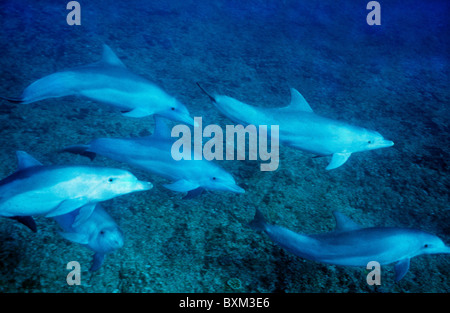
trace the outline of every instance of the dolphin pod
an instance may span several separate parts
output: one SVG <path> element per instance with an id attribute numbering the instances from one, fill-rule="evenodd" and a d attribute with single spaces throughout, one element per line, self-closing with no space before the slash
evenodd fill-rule
<path id="1" fill-rule="evenodd" d="M 93 159 L 97 154 L 143 169 L 172 181 L 164 187 L 179 192 L 187 192 L 186 199 L 200 195 L 203 190 L 222 190 L 242 194 L 245 190 L 237 185 L 231 174 L 211 162 L 195 160 L 175 161 L 170 155 L 172 139 L 166 125 L 161 121 L 161 117 L 195 126 L 187 108 L 183 104 L 154 84 L 130 71 L 107 45 L 103 45 L 103 56 L 98 62 L 54 73 L 37 80 L 27 87 L 19 98 L 0 97 L 8 101 L 24 104 L 52 98 L 77 95 L 119 108 L 124 116 L 133 117 L 155 116 L 155 130 L 151 136 L 139 138 L 94 138 L 89 144 L 68 146 L 61 151 L 80 154 Z M 91 166 L 45 166 L 25 152 L 17 151 L 18 171 L 0 181 L 0 216 L 18 220 L 36 233 L 37 229 L 33 216 L 42 216 L 54 219 L 63 231 L 59 233 L 68 240 L 85 246 L 95 252 L 90 271 L 96 271 L 102 266 L 105 255 L 121 248 L 124 242 L 123 233 L 113 219 L 99 203 L 124 194 L 152 189 L 152 183 L 140 181 L 131 173 L 125 170 Z M 254 219 L 249 225 L 255 229 L 264 231 L 272 241 L 296 255 L 313 261 L 344 266 L 364 266 L 371 261 L 387 264 L 395 263 L 396 282 L 402 279 L 408 271 L 411 258 L 422 254 L 449 253 L 449 248 L 436 236 L 415 229 L 393 228 L 362 228 L 338 212 L 334 212 L 336 230 L 325 234 L 311 235 L 298 234 L 282 227 L 268 224 L 258 209 Z M 326 170 L 336 169 L 346 163 L 352 153 L 389 147 L 395 144 L 377 132 L 317 115 L 298 91 L 291 87 L 291 102 L 287 107 L 267 108 L 252 106 L 225 95 L 210 94 L 201 85 L 197 83 L 221 113 L 234 122 L 246 125 L 280 125 L 279 139 L 284 145 L 321 156 L 332 156 Z"/>

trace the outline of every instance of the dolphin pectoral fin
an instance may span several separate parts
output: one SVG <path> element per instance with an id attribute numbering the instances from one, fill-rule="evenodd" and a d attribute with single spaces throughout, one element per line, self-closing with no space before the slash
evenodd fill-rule
<path id="1" fill-rule="evenodd" d="M 199 185 L 183 179 L 181 179 L 171 184 L 164 184 L 164 187 L 173 191 L 182 192 L 187 192 L 198 188 L 200 186 Z"/>
<path id="2" fill-rule="evenodd" d="M 45 215 L 46 218 L 51 217 L 67 214 L 68 213 L 74 211 L 79 208 L 85 205 L 86 205 L 86 199 L 82 198 L 78 198 L 74 199 L 67 199 L 61 202 L 56 208 L 49 212 Z"/>
<path id="3" fill-rule="evenodd" d="M 99 270 L 101 267 L 103 263 L 105 256 L 105 254 L 97 252 L 96 252 L 93 257 L 92 265 L 89 271 L 93 272 Z"/>
<path id="4" fill-rule="evenodd" d="M 407 258 L 397 262 L 394 267 L 395 271 L 395 281 L 397 282 L 399 281 L 405 276 L 409 269 L 410 265 L 410 260 L 411 259 Z"/>
<path id="5" fill-rule="evenodd" d="M 81 244 L 88 244 L 89 242 L 89 236 L 85 234 L 76 233 L 74 232 L 70 233 L 66 232 L 59 232 L 60 235 L 64 238 L 70 241 Z"/>
<path id="6" fill-rule="evenodd" d="M 334 153 L 332 157 L 332 159 L 328 166 L 327 165 L 326 170 L 329 170 L 337 168 L 344 164 L 348 159 L 351 155 L 351 153 Z"/>
<path id="7" fill-rule="evenodd" d="M 143 110 L 137 109 L 132 109 L 134 110 L 127 111 L 123 111 L 122 114 L 123 116 L 130 117 L 138 118 L 143 117 L 150 115 L 148 112 L 144 112 Z"/>
<path id="8" fill-rule="evenodd" d="M 97 203 L 89 203 L 80 208 L 79 213 L 76 217 L 73 224 L 72 223 L 72 227 L 76 227 L 80 225 L 86 221 L 91 215 L 94 210 Z"/>
<path id="9" fill-rule="evenodd" d="M 14 216 L 9 218 L 17 221 L 21 223 L 30 229 L 31 231 L 36 232 L 37 232 L 37 228 L 36 224 L 34 220 L 31 216 Z"/>
<path id="10" fill-rule="evenodd" d="M 184 200 L 188 200 L 196 197 L 201 195 L 203 193 L 204 189 L 205 188 L 200 187 L 189 191 L 188 191 L 187 195 L 182 198 Z"/>

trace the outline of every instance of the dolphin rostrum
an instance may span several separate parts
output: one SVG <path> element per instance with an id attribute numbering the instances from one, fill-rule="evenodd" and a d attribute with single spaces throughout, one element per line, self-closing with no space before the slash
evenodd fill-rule
<path id="1" fill-rule="evenodd" d="M 60 226 L 65 231 L 59 233 L 67 240 L 81 244 L 94 251 L 94 255 L 92 265 L 89 271 L 97 271 L 102 265 L 106 254 L 111 253 L 121 248 L 124 243 L 123 233 L 111 216 L 105 211 L 101 204 L 97 204 L 89 218 L 82 223 L 75 227 L 73 225 L 79 210 L 79 209 L 76 210 L 63 215 L 56 216 L 53 218 Z"/>
<path id="2" fill-rule="evenodd" d="M 246 125 L 279 125 L 279 140 L 288 146 L 322 156 L 333 156 L 326 170 L 334 169 L 344 164 L 353 152 L 357 152 L 393 146 L 393 142 L 385 139 L 377 132 L 320 116 L 314 113 L 310 106 L 299 92 L 291 87 L 291 101 L 288 106 L 279 108 L 265 108 L 252 106 L 225 95 L 211 95 L 197 83 L 200 88 L 206 93 L 220 112 L 233 121 Z"/>
<path id="3" fill-rule="evenodd" d="M 232 175 L 211 161 L 203 159 L 199 160 L 174 160 L 171 152 L 171 148 L 174 141 L 168 128 L 161 118 L 156 118 L 154 131 L 152 135 L 146 137 L 130 138 L 100 138 L 92 140 L 88 145 L 75 145 L 64 148 L 62 151 L 74 153 L 86 156 L 92 159 L 98 154 L 120 162 L 126 163 L 140 168 L 172 181 L 173 183 L 163 185 L 168 189 L 179 192 L 189 192 L 185 199 L 194 197 L 200 194 L 204 189 L 213 190 L 231 191 L 238 193 L 244 193 L 244 189 L 237 185 Z"/>
<path id="4" fill-rule="evenodd" d="M 115 197 L 133 192 L 152 189 L 152 183 L 139 181 L 134 175 L 127 171 L 119 169 L 89 166 L 70 166 L 58 165 L 44 166 L 38 161 L 23 151 L 17 151 L 18 165 L 17 171 L 4 179 L 0 181 L 0 216 L 7 217 L 29 217 L 37 215 L 42 215 L 46 217 L 53 217 L 71 212 L 80 208 L 74 227 L 86 220 L 91 214 L 95 206 L 99 202 L 111 199 Z"/>
<path id="5" fill-rule="evenodd" d="M 408 272 L 411 258 L 423 254 L 450 253 L 450 248 L 439 237 L 417 229 L 382 227 L 362 228 L 346 216 L 336 211 L 333 212 L 336 222 L 336 227 L 335 231 L 322 234 L 310 235 L 299 234 L 283 227 L 268 224 L 260 211 L 256 210 L 254 220 L 250 222 L 249 226 L 257 230 L 264 231 L 272 241 L 288 251 L 298 256 L 310 260 L 330 264 L 348 266 L 366 266 L 370 261 L 375 261 L 382 265 L 396 262 L 395 267 L 395 280 L 399 281 Z"/>
<path id="6" fill-rule="evenodd" d="M 120 109 L 124 116 L 135 117 L 142 117 L 157 114 L 172 120 L 194 125 L 194 122 L 185 106 L 176 99 L 151 82 L 129 71 L 122 62 L 107 45 L 103 45 L 103 55 L 101 60 L 95 63 L 57 72 L 44 77 L 34 82 L 25 89 L 21 97 L 17 99 L 0 97 L 7 100 L 26 104 L 49 98 L 61 97 L 71 95 L 80 95 L 90 99 L 111 105 Z"/>

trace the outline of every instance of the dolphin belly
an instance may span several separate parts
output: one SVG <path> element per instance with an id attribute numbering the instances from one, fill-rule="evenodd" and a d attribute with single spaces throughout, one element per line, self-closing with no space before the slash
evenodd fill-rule
<path id="1" fill-rule="evenodd" d="M 50 194 L 44 194 L 33 191 L 29 191 L 31 192 L 22 193 L 13 197 L 8 199 L 0 204 L 0 215 L 7 217 L 18 216 L 24 216 L 41 215 L 45 214 L 50 211 L 54 210 L 62 201 L 61 199 L 53 199 Z"/>

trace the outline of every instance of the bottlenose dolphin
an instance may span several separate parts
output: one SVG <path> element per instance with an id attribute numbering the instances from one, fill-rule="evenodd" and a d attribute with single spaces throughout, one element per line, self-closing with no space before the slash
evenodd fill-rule
<path id="1" fill-rule="evenodd" d="M 112 217 L 108 214 L 100 204 L 97 204 L 89 218 L 82 223 L 75 227 L 73 225 L 79 210 L 79 209 L 63 215 L 56 216 L 53 218 L 60 226 L 65 231 L 59 233 L 66 239 L 83 245 L 94 251 L 94 255 L 92 265 L 89 271 L 97 271 L 102 265 L 106 254 L 109 254 L 122 247 L 124 243 L 123 233 Z"/>
<path id="2" fill-rule="evenodd" d="M 49 98 L 61 97 L 71 95 L 81 95 L 93 100 L 108 104 L 121 109 L 124 116 L 135 117 L 142 117 L 157 114 L 176 121 L 193 125 L 194 122 L 185 106 L 176 99 L 151 82 L 129 71 L 122 62 L 107 45 L 103 45 L 103 56 L 99 62 L 70 69 L 48 75 L 34 82 L 25 89 L 21 97 L 17 99 L 1 97 L 7 100 L 26 104 Z"/>
<path id="3" fill-rule="evenodd" d="M 329 264 L 348 266 L 366 266 L 370 261 L 375 261 L 382 265 L 396 262 L 395 269 L 395 280 L 399 281 L 408 272 L 411 258 L 423 254 L 450 253 L 450 248 L 439 237 L 417 229 L 382 227 L 362 228 L 346 216 L 336 211 L 333 212 L 336 222 L 336 227 L 335 231 L 322 234 L 310 235 L 299 234 L 283 227 L 268 224 L 260 211 L 256 210 L 254 220 L 250 222 L 249 226 L 257 230 L 264 231 L 272 241 L 288 251 L 296 255 L 306 259 Z"/>
<path id="4" fill-rule="evenodd" d="M 17 171 L 4 179 L 0 181 L 0 216 L 7 217 L 26 217 L 40 215 L 47 217 L 53 217 L 71 212 L 80 208 L 74 227 L 86 220 L 90 215 L 98 202 L 108 200 L 118 196 L 138 191 L 148 190 L 152 188 L 152 183 L 140 181 L 128 171 L 112 168 L 85 166 L 68 166 L 58 165 L 44 166 L 38 161 L 23 151 L 17 151 L 18 167 Z"/>
<path id="5" fill-rule="evenodd" d="M 244 193 L 244 189 L 237 185 L 232 175 L 214 163 L 203 159 L 199 160 L 174 160 L 171 154 L 171 148 L 174 141 L 168 128 L 161 118 L 155 118 L 155 126 L 153 134 L 145 137 L 131 138 L 100 138 L 92 140 L 88 145 L 75 145 L 67 147 L 61 150 L 86 156 L 92 159 L 98 154 L 120 162 L 123 162 L 138 167 L 172 181 L 173 183 L 163 185 L 168 189 L 179 192 L 189 192 L 185 198 L 191 198 L 200 194 L 204 189 L 213 190 L 231 191 L 238 193 Z"/>
<path id="6" fill-rule="evenodd" d="M 344 164 L 353 152 L 357 152 L 393 146 L 393 142 L 385 139 L 377 132 L 320 116 L 315 114 L 301 94 L 295 89 L 291 87 L 291 101 L 288 106 L 279 108 L 265 108 L 252 106 L 225 95 L 211 95 L 198 83 L 196 84 L 206 93 L 220 112 L 233 121 L 245 125 L 279 125 L 279 140 L 288 146 L 322 156 L 333 156 L 326 170 L 334 169 Z"/>

